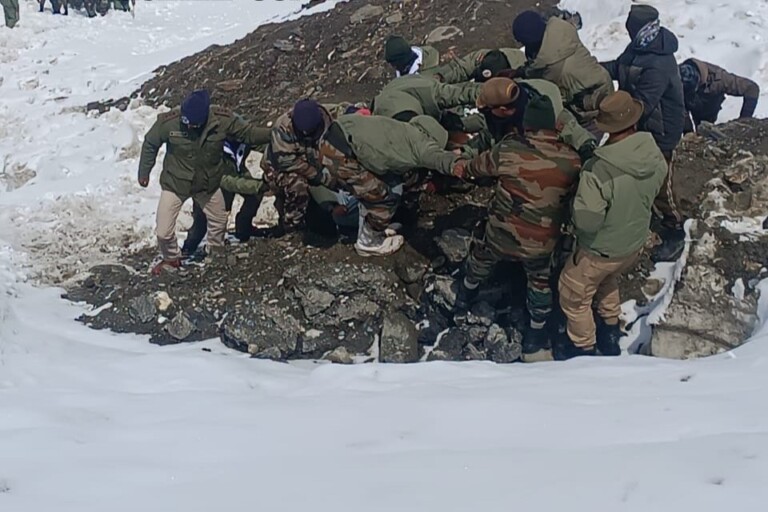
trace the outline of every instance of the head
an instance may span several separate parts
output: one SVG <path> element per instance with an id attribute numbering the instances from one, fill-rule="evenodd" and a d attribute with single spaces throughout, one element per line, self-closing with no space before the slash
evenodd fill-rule
<path id="1" fill-rule="evenodd" d="M 202 132 L 208 120 L 211 103 L 209 94 L 207 90 L 203 89 L 199 90 L 195 90 L 184 99 L 181 105 L 181 123 L 189 132 L 194 134 Z"/>
<path id="2" fill-rule="evenodd" d="M 314 100 L 308 99 L 304 99 L 297 102 L 294 106 L 291 115 L 292 125 L 295 133 L 298 138 L 309 142 L 315 142 L 319 140 L 325 130 L 325 123 L 320 105 Z"/>
<path id="3" fill-rule="evenodd" d="M 553 104 L 550 98 L 543 95 L 541 95 L 529 100 L 525 108 L 523 119 L 523 125 L 526 131 L 552 131 L 556 130 L 556 117 Z"/>
<path id="4" fill-rule="evenodd" d="M 625 91 L 618 91 L 608 96 L 600 102 L 598 115 L 596 119 L 596 125 L 598 129 L 609 134 L 612 141 L 618 141 L 636 132 L 638 123 L 643 114 L 644 108 L 641 102 L 633 98 Z"/>
<path id="5" fill-rule="evenodd" d="M 679 70 L 684 89 L 687 94 L 695 92 L 700 83 L 701 77 L 698 67 L 693 62 L 687 61 L 679 65 Z"/>
<path id="6" fill-rule="evenodd" d="M 516 129 L 522 134 L 522 122 L 528 100 L 528 94 L 521 89 L 513 79 L 499 77 L 490 79 L 482 85 L 476 104 L 479 110 L 485 117 L 490 129 L 494 133 L 494 137 L 498 138 Z"/>
<path id="7" fill-rule="evenodd" d="M 512 30 L 516 40 L 525 46 L 525 53 L 528 58 L 533 58 L 537 55 L 542 44 L 546 27 L 546 21 L 542 15 L 534 11 L 529 10 L 521 13 L 514 19 Z"/>
<path id="8" fill-rule="evenodd" d="M 475 82 L 482 83 L 499 75 L 499 73 L 510 68 L 510 64 L 508 59 L 504 53 L 498 50 L 490 50 L 482 59 L 475 77 Z"/>
<path id="9" fill-rule="evenodd" d="M 400 36 L 392 35 L 385 42 L 385 61 L 402 74 L 406 74 L 409 69 L 417 57 L 413 51 L 409 42 Z"/>
<path id="10" fill-rule="evenodd" d="M 635 41 L 642 30 L 652 24 L 659 25 L 659 12 L 653 6 L 642 4 L 636 4 L 631 7 L 625 26 L 632 41 Z"/>

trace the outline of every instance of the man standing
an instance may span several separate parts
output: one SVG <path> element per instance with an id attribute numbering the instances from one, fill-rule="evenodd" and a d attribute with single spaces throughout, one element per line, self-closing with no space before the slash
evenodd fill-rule
<path id="1" fill-rule="evenodd" d="M 683 82 L 686 113 L 686 133 L 693 131 L 703 121 L 715 123 L 727 95 L 744 98 L 739 118 L 749 118 L 753 117 L 760 93 L 760 89 L 757 83 L 747 78 L 730 73 L 719 67 L 709 63 L 695 59 L 688 59 L 679 66 L 680 74 Z"/>
<path id="2" fill-rule="evenodd" d="M 411 46 L 402 36 L 392 35 L 385 42 L 385 61 L 394 68 L 397 77 L 408 75 L 417 74 L 424 70 L 438 66 L 440 58 L 439 52 L 434 48 L 430 46 Z"/>
<path id="3" fill-rule="evenodd" d="M 558 139 L 555 111 L 550 97 L 542 96 L 515 108 L 516 96 L 524 93 L 511 79 L 500 78 L 484 83 L 477 107 L 493 109 L 496 116 L 516 116 L 522 119 L 525 137 L 513 132 L 503 137 L 494 148 L 475 157 L 465 167 L 457 166 L 460 177 L 498 177 L 495 194 L 490 204 L 484 239 L 474 242 L 465 267 L 465 273 L 457 299 L 457 309 L 466 309 L 481 283 L 488 278 L 499 261 L 514 260 L 522 263 L 527 277 L 527 305 L 530 321 L 523 340 L 524 361 L 551 360 L 549 335 L 545 326 L 552 312 L 553 296 L 550 284 L 553 255 L 560 239 L 567 212 L 567 197 L 572 193 L 581 165 L 578 153 Z"/>
<path id="4" fill-rule="evenodd" d="M 573 256 L 568 260 L 559 280 L 560 305 L 567 318 L 567 332 L 571 343 L 564 358 L 586 355 L 619 355 L 621 301 L 619 296 L 618 277 L 633 266 L 646 241 L 651 213 L 651 206 L 666 177 L 667 165 L 664 157 L 649 133 L 637 131 L 637 124 L 643 117 L 644 105 L 623 90 L 608 97 L 601 103 L 597 123 L 601 130 L 610 134 L 606 145 L 595 150 L 594 157 L 584 165 L 573 205 L 573 218 L 577 248 Z M 593 317 L 592 304 L 595 299 L 602 326 L 597 330 Z"/>
<path id="5" fill-rule="evenodd" d="M 344 115 L 338 118 L 330 127 L 323 137 L 320 147 L 323 163 L 330 173 L 320 172 L 314 180 L 327 185 L 337 182 L 359 201 L 360 221 L 355 250 L 362 256 L 383 256 L 395 253 L 404 245 L 404 238 L 392 232 L 391 223 L 401 199 L 407 179 L 418 168 L 433 170 L 449 176 L 460 158 L 455 154 L 445 150 L 448 140 L 448 133 L 434 118 L 424 115 L 416 116 L 407 123 L 381 116 Z"/>
<path id="6" fill-rule="evenodd" d="M 220 189 L 221 179 L 230 164 L 224 160 L 223 146 L 226 139 L 231 138 L 253 146 L 268 143 L 270 130 L 251 125 L 241 118 L 219 107 L 211 105 L 208 90 L 197 90 L 187 96 L 180 107 L 160 115 L 145 137 L 138 172 L 138 183 L 146 188 L 160 148 L 166 144 L 166 149 L 160 181 L 162 191 L 157 212 L 157 237 L 162 259 L 152 270 L 153 274 L 160 274 L 164 268 L 178 268 L 181 264 L 181 256 L 175 232 L 177 218 L 183 203 L 191 197 L 204 211 L 208 223 L 209 245 L 212 253 L 224 247 L 227 216 L 224 198 Z"/>
<path id="7" fill-rule="evenodd" d="M 678 258 L 684 246 L 683 218 L 679 210 L 673 191 L 673 166 L 674 152 L 682 137 L 685 111 L 682 82 L 675 56 L 678 46 L 677 38 L 668 30 L 660 25 L 659 12 L 650 5 L 632 5 L 626 24 L 631 41 L 618 60 L 602 63 L 613 79 L 619 81 L 619 89 L 625 91 L 643 104 L 644 110 L 639 122 L 639 130 L 650 132 L 669 165 L 667 178 L 654 205 L 662 217 L 661 246 L 657 247 L 652 256 L 655 261 L 672 261 Z"/>
<path id="8" fill-rule="evenodd" d="M 5 25 L 9 28 L 13 28 L 17 24 L 19 20 L 19 0 L 0 0 L 0 5 L 2 5 L 4 12 L 5 21 Z"/>

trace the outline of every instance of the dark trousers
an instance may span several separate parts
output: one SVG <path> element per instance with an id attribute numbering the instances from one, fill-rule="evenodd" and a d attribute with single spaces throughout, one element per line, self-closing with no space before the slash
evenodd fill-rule
<path id="1" fill-rule="evenodd" d="M 235 236 L 242 242 L 247 242 L 250 238 L 253 232 L 252 222 L 258 211 L 262 197 L 261 195 L 249 195 L 243 196 L 244 202 L 235 219 Z M 183 245 L 182 251 L 186 253 L 193 253 L 198 247 L 207 233 L 207 219 L 205 214 L 198 204 L 194 202 L 193 209 L 193 223 L 188 232 L 188 235 Z M 231 211 L 232 205 L 236 194 L 221 190 L 224 196 L 227 212 Z"/>

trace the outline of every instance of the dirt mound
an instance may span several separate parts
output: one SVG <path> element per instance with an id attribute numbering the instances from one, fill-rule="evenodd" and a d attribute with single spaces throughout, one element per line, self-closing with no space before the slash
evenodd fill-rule
<path id="1" fill-rule="evenodd" d="M 383 61 L 383 41 L 391 34 L 400 34 L 415 44 L 429 43 L 439 49 L 444 58 L 451 51 L 461 54 L 478 48 L 518 46 L 511 34 L 511 22 L 519 12 L 529 8 L 542 9 L 553 7 L 557 1 L 517 0 L 513 2 L 478 0 L 425 0 L 419 1 L 367 0 L 352 0 L 338 4 L 332 11 L 305 16 L 293 21 L 263 25 L 246 37 L 226 46 L 212 46 L 201 52 L 156 70 L 157 75 L 137 91 L 149 105 L 178 105 L 187 92 L 204 87 L 212 91 L 213 101 L 261 123 L 272 121 L 301 97 L 314 97 L 322 101 L 370 101 L 393 74 Z M 117 107 L 128 103 L 117 100 Z"/>

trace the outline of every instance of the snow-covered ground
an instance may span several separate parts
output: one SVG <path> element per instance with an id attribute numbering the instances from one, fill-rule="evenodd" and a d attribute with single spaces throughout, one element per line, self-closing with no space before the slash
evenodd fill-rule
<path id="1" fill-rule="evenodd" d="M 139 2 L 136 20 L 121 12 L 89 21 L 76 13 L 68 18 L 36 14 L 36 3 L 22 0 L 22 25 L 13 31 L 0 28 L 0 363 L 0 512 L 76 511 L 345 510 L 386 511 L 549 510 L 594 511 L 763 511 L 768 498 L 768 328 L 760 328 L 753 341 L 735 352 L 700 361 L 678 362 L 629 357 L 533 365 L 451 364 L 330 366 L 257 362 L 225 349 L 217 342 L 161 348 L 147 344 L 145 338 L 92 331 L 72 321 L 83 309 L 60 300 L 56 289 L 31 287 L 27 276 L 51 283 L 126 246 L 150 242 L 157 183 L 145 191 L 134 185 L 139 138 L 157 114 L 145 106 L 92 118 L 71 110 L 89 101 L 129 93 L 157 66 L 214 43 L 231 42 L 270 17 L 291 13 L 299 1 Z M 765 1 L 670 0 L 658 3 L 665 23 L 681 36 L 681 57 L 697 54 L 768 84 L 763 48 L 768 9 Z M 619 0 L 566 1 L 585 15 L 584 37 L 602 58 L 618 54 L 626 43 L 622 21 L 630 3 Z M 761 321 L 768 315 L 768 293 L 761 302 Z"/>

